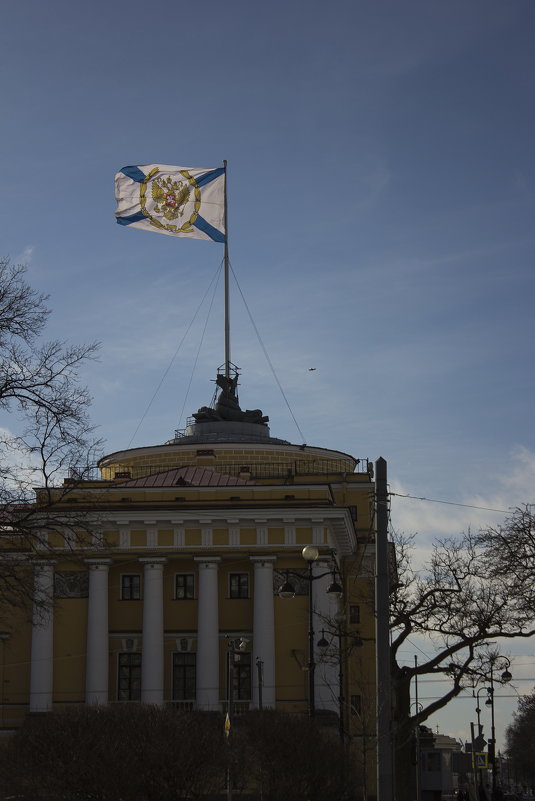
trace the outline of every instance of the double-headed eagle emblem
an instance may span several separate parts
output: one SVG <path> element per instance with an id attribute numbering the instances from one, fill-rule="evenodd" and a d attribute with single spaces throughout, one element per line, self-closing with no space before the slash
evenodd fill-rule
<path id="1" fill-rule="evenodd" d="M 190 188 L 187 182 L 174 180 L 171 176 L 163 177 L 164 176 L 152 180 L 152 198 L 155 202 L 154 211 L 162 215 L 169 221 L 174 220 L 183 215 L 184 209 L 190 197 Z"/>

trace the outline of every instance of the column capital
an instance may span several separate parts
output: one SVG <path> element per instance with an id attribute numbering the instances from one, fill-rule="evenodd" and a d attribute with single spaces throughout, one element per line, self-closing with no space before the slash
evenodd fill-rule
<path id="1" fill-rule="evenodd" d="M 168 559 L 164 557 L 141 557 L 138 561 L 146 566 L 163 567 L 168 561 Z"/>
<path id="2" fill-rule="evenodd" d="M 273 564 L 277 561 L 277 556 L 268 556 L 270 555 L 262 556 L 255 556 L 250 556 L 250 561 L 257 565 L 261 566 L 265 563 Z"/>
<path id="3" fill-rule="evenodd" d="M 90 559 L 83 559 L 84 563 L 91 569 L 97 569 L 100 567 L 109 567 L 114 561 L 110 558 L 100 558 L 102 559 L 95 558 Z"/>
<path id="4" fill-rule="evenodd" d="M 221 561 L 221 557 L 194 557 L 194 562 L 195 562 L 202 566 L 206 569 L 217 569 Z"/>

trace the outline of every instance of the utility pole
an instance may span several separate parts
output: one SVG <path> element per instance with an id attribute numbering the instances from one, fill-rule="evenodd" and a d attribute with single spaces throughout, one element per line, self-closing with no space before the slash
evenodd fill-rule
<path id="1" fill-rule="evenodd" d="M 375 461 L 376 534 L 375 539 L 376 576 L 375 580 L 376 626 L 376 662 L 377 700 L 376 716 L 377 740 L 377 793 L 378 801 L 394 801 L 393 776 L 393 759 L 391 693 L 391 669 L 389 627 L 389 567 L 388 544 L 388 511 L 387 466 L 386 460 L 381 457 Z"/>
<path id="2" fill-rule="evenodd" d="M 414 665 L 415 671 L 414 675 L 415 681 L 415 712 L 416 716 L 415 737 L 415 781 L 416 801 L 420 801 L 421 768 L 420 763 L 420 744 L 419 729 L 418 716 L 420 709 L 420 705 L 418 695 L 418 659 L 417 655 L 414 655 Z"/>

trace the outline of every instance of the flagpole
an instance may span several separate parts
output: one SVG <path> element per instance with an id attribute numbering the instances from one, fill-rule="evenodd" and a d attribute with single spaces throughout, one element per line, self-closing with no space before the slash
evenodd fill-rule
<path id="1" fill-rule="evenodd" d="M 230 378 L 230 314 L 229 289 L 229 266 L 228 243 L 228 213 L 227 190 L 227 159 L 223 161 L 225 171 L 224 196 L 225 243 L 224 244 L 224 321 L 225 343 L 225 374 L 226 378 Z"/>

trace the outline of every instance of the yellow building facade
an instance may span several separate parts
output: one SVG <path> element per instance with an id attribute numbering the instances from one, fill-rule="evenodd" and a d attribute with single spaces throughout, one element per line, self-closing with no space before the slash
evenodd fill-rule
<path id="1" fill-rule="evenodd" d="M 62 709 L 75 705 L 137 702 L 236 713 L 267 706 L 292 713 L 312 713 L 340 729 L 367 761 L 375 730 L 375 655 L 373 602 L 375 489 L 372 464 L 339 451 L 293 444 L 271 437 L 266 422 L 199 418 L 166 444 L 115 452 L 100 460 L 98 480 L 67 481 L 58 493 L 57 515 L 87 520 L 83 531 L 56 531 L 32 558 L 36 599 L 50 604 L 35 603 L 32 621 L 14 611 L 12 625 L 0 638 L 1 728 L 16 728 L 28 713 Z M 278 590 L 289 583 L 294 591 L 281 598 Z M 314 546 L 307 554 L 317 558 L 303 559 L 304 546 Z"/>

